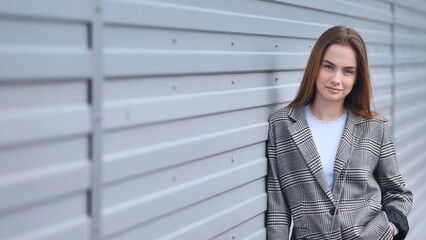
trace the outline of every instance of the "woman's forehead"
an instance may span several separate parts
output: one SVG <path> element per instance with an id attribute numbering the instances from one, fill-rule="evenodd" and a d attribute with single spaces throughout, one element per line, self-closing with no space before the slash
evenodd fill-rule
<path id="1" fill-rule="evenodd" d="M 351 47 L 343 45 L 334 44 L 330 46 L 329 46 L 326 51 L 323 58 L 323 61 L 327 61 L 337 66 L 344 67 L 352 67 L 356 68 L 357 65 L 356 54 L 354 50 Z"/>

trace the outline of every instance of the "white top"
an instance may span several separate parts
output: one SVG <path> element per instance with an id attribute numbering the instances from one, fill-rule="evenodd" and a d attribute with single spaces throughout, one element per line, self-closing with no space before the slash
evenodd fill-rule
<path id="1" fill-rule="evenodd" d="M 310 110 L 310 104 L 307 104 L 304 109 L 306 118 L 311 131 L 316 148 L 320 156 L 321 161 L 322 165 L 328 184 L 330 190 L 332 189 L 333 179 L 334 164 L 337 152 L 341 139 L 345 125 L 347 117 L 346 111 L 341 117 L 333 121 L 326 122 L 315 118 L 312 114 Z"/>

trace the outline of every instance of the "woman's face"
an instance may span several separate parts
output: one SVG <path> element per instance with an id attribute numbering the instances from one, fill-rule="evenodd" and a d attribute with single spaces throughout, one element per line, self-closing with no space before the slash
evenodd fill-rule
<path id="1" fill-rule="evenodd" d="M 343 105 L 345 97 L 350 93 L 355 82 L 357 73 L 357 67 L 356 54 L 350 47 L 336 44 L 329 46 L 326 51 L 316 80 L 316 90 L 315 101 L 320 101 L 324 103 L 340 103 Z"/>

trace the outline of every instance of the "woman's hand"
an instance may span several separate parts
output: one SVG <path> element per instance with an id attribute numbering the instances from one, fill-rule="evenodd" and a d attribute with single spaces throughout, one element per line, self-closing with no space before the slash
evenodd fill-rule
<path id="1" fill-rule="evenodd" d="M 390 231 L 393 237 L 394 236 L 398 234 L 398 230 L 395 225 L 391 222 L 389 222 L 390 227 Z"/>

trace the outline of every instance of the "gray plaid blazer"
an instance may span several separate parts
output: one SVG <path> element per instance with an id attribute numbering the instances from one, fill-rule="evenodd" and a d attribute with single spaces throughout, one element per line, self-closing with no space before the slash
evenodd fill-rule
<path id="1" fill-rule="evenodd" d="M 267 192 L 268 196 L 267 211 L 267 235 L 269 240 L 287 240 L 291 231 L 291 239 L 366 239 L 370 240 L 387 239 L 392 239 L 389 222 L 392 222 L 399 230 L 399 234 L 393 239 L 404 239 L 408 231 L 407 216 L 412 206 L 412 192 L 406 188 L 398 169 L 394 147 L 386 121 L 359 117 L 348 111 L 348 117 L 335 160 L 333 189 L 328 188 L 327 181 L 323 171 L 321 162 L 305 117 L 303 107 L 293 108 L 286 107 L 271 115 L 269 122 L 269 134 L 267 147 L 268 163 Z M 293 220 L 293 227 L 290 231 L 291 220 Z"/>

